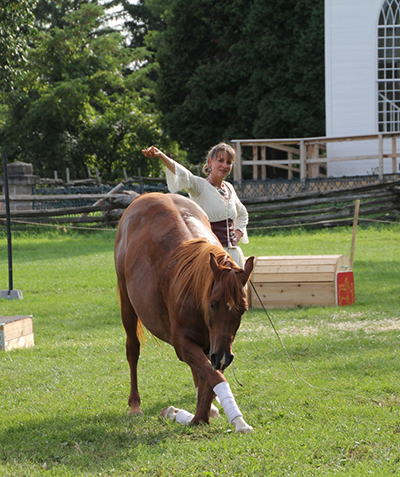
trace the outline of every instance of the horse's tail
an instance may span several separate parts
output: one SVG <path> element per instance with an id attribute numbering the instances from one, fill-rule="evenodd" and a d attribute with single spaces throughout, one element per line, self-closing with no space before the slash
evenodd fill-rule
<path id="1" fill-rule="evenodd" d="M 140 319 L 136 314 L 132 307 L 132 310 L 137 320 L 136 329 L 136 334 L 138 339 L 141 346 L 145 344 L 146 340 L 146 335 L 144 329 L 144 328 Z M 119 283 L 118 285 L 118 290 L 117 288 L 118 294 L 118 298 L 121 310 L 121 288 Z M 129 302 L 129 306 L 131 307 L 132 306 Z"/>
<path id="2" fill-rule="evenodd" d="M 138 316 L 137 321 L 137 328 L 136 333 L 139 340 L 141 346 L 143 346 L 145 344 L 146 340 L 146 335 L 141 321 Z"/>

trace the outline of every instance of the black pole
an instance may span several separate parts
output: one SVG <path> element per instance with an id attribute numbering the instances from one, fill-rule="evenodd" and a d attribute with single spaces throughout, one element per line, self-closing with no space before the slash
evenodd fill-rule
<path id="1" fill-rule="evenodd" d="M 9 194 L 8 181 L 7 158 L 6 153 L 3 153 L 4 185 L 4 190 L 6 210 L 6 224 L 7 232 L 8 254 L 8 262 L 9 280 L 9 284 L 8 295 L 10 295 L 13 288 L 13 283 L 12 260 L 12 255 L 11 232 L 11 226 L 10 205 Z"/>

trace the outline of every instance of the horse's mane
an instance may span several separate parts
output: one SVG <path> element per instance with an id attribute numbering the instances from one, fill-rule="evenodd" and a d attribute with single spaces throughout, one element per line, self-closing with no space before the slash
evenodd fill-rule
<path id="1" fill-rule="evenodd" d="M 181 308 L 189 295 L 194 295 L 204 314 L 208 314 L 210 293 L 213 281 L 213 274 L 210 264 L 210 253 L 214 255 L 218 265 L 224 267 L 224 294 L 225 302 L 237 307 L 239 297 L 243 296 L 242 291 L 242 286 L 237 278 L 237 271 L 241 270 L 225 250 L 220 246 L 211 244 L 205 239 L 199 238 L 186 241 L 181 244 L 174 257 L 176 261 L 175 273 L 171 284 L 172 290 L 174 290 L 176 300 L 174 305 L 178 308 Z"/>

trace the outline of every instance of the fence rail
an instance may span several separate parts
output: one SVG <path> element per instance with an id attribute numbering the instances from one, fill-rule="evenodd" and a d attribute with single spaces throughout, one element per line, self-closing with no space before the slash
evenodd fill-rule
<path id="1" fill-rule="evenodd" d="M 249 213 L 249 229 L 263 229 L 273 227 L 279 227 L 307 225 L 312 225 L 316 227 L 328 227 L 351 224 L 353 220 L 355 201 L 360 199 L 360 209 L 359 214 L 360 220 L 397 221 L 400 217 L 400 180 L 394 182 L 369 185 L 343 190 L 307 193 L 291 197 L 261 198 L 263 197 L 242 199 L 246 206 Z"/>
<path id="2" fill-rule="evenodd" d="M 351 223 L 355 199 L 361 199 L 360 220 L 398 220 L 400 216 L 400 174 L 386 176 L 380 181 L 378 177 L 336 178 L 301 181 L 242 181 L 234 185 L 249 213 L 249 229 L 256 229 L 302 225 L 331 226 Z M 125 209 L 143 190 L 140 186 L 136 192 L 128 185 L 124 185 L 124 193 L 119 192 L 108 195 L 113 186 L 103 186 L 95 193 L 82 193 L 82 187 L 75 188 L 67 187 L 60 192 L 59 188 L 46 188 L 46 194 L 21 195 L 10 195 L 11 204 L 25 204 L 23 211 L 17 207 L 11 211 L 11 217 L 14 222 L 21 222 L 59 224 L 99 224 L 116 225 Z M 0 198 L 0 225 L 5 223 L 5 212 L 1 208 L 4 197 Z M 158 186 L 154 184 L 151 190 L 165 191 L 165 183 Z"/>

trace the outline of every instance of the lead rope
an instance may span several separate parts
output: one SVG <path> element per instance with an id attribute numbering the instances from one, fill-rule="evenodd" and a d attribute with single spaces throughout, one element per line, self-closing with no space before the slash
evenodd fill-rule
<path id="1" fill-rule="evenodd" d="M 243 387 L 243 384 L 239 382 L 238 377 L 237 379 L 234 367 L 234 363 L 232 361 L 232 372 L 235 380 L 239 386 Z"/>
<path id="2" fill-rule="evenodd" d="M 281 338 L 274 324 L 263 303 L 252 281 L 250 279 L 250 283 L 263 309 L 268 318 L 269 321 L 281 345 L 284 350 L 286 355 L 293 370 L 297 377 L 311 388 L 327 391 L 329 391 L 329 390 L 321 388 L 318 387 L 311 384 L 306 380 L 300 376 Z"/>

